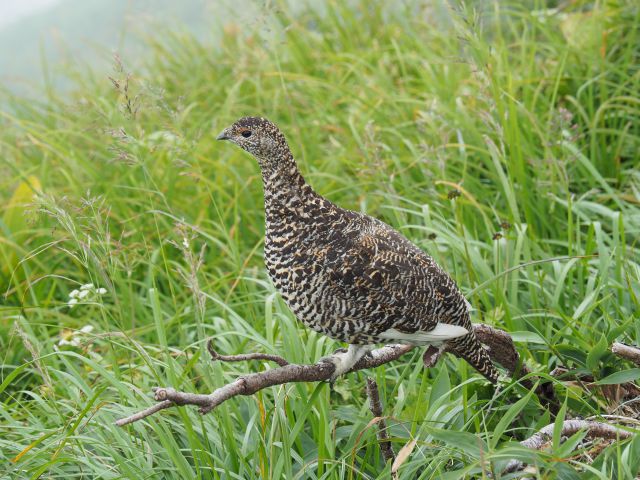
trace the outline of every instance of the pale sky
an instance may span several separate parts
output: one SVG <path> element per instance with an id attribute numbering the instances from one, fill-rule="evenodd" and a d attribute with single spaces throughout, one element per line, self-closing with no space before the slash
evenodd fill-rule
<path id="1" fill-rule="evenodd" d="M 60 0 L 0 0 L 0 29 L 24 16 L 37 12 L 45 8 L 58 2 Z"/>

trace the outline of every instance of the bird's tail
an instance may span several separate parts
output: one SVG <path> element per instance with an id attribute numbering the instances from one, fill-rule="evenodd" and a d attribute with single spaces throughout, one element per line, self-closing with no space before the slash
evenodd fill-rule
<path id="1" fill-rule="evenodd" d="M 448 346 L 450 351 L 466 361 L 491 382 L 497 384 L 499 373 L 485 349 L 477 338 L 472 327 L 469 334 L 449 341 Z"/>

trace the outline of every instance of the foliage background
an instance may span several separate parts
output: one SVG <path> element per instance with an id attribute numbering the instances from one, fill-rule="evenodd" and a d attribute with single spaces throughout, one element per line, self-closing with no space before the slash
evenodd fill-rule
<path id="1" fill-rule="evenodd" d="M 257 165 L 246 154 L 213 141 L 217 132 L 240 116 L 259 113 L 275 121 L 286 133 L 305 176 L 317 190 L 340 205 L 372 214 L 395 226 L 438 260 L 454 277 L 475 308 L 474 319 L 511 331 L 526 362 L 544 378 L 558 365 L 609 384 L 597 388 L 551 378 L 564 405 L 556 421 L 571 417 L 639 416 L 637 399 L 621 398 L 615 384 L 638 379 L 640 372 L 607 351 L 613 340 L 639 344 L 640 215 L 639 124 L 640 9 L 634 1 L 572 2 L 473 2 L 449 5 L 415 0 L 382 6 L 368 2 L 328 2 L 320 8 L 267 4 L 255 23 L 227 23 L 213 47 L 186 32 L 163 31 L 146 39 L 150 52 L 134 72 L 116 56 L 112 71 L 70 72 L 71 96 L 50 88 L 42 101 L 4 94 L 0 120 L 1 296 L 0 453 L 6 478 L 388 478 L 390 466 L 381 460 L 363 391 L 365 374 L 378 380 L 396 450 L 415 438 L 417 447 L 400 469 L 401 479 L 485 477 L 513 457 L 533 462 L 538 478 L 634 478 L 640 465 L 639 439 L 618 443 L 586 442 L 580 433 L 563 443 L 557 434 L 547 452 L 525 452 L 514 443 L 555 420 L 533 394 L 510 382 L 496 394 L 466 363 L 450 357 L 431 370 L 421 368 L 420 352 L 374 371 L 349 375 L 335 385 L 288 385 L 230 401 L 203 418 L 190 408 L 176 408 L 121 430 L 113 420 L 151 404 L 149 390 L 156 384 L 205 393 L 260 365 L 211 364 L 203 347 L 210 336 L 221 354 L 258 351 L 278 353 L 295 362 L 312 362 L 339 345 L 299 326 L 268 281 L 262 263 L 263 220 L 261 183 Z M 91 293 L 70 309 L 69 294 L 87 282 L 108 291 L 102 295 Z"/>

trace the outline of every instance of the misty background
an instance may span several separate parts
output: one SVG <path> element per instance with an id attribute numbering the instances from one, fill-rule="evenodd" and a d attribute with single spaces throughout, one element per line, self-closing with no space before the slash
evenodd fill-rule
<path id="1" fill-rule="evenodd" d="M 0 0 L 0 87 L 14 93 L 38 95 L 50 88 L 60 90 L 70 85 L 69 74 L 93 68 L 100 72 L 110 72 L 116 52 L 127 66 L 134 67 L 144 63 L 146 39 L 162 37 L 163 31 L 188 31 L 206 42 L 214 43 L 220 34 L 223 23 L 236 22 L 249 28 L 256 22 L 257 3 L 249 1 L 209 0 L 187 0 L 179 2 L 168 0 Z"/>

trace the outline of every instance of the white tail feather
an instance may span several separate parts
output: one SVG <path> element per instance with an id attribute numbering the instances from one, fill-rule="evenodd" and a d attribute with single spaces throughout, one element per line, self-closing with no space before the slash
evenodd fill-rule
<path id="1" fill-rule="evenodd" d="M 393 328 L 387 330 L 378 335 L 383 339 L 397 342 L 401 342 L 421 344 L 434 344 L 446 341 L 455 338 L 463 336 L 469 333 L 467 329 L 461 326 L 442 323 L 438 323 L 434 329 L 429 331 L 417 331 L 412 333 L 402 332 Z"/>

